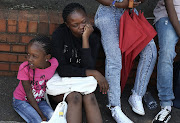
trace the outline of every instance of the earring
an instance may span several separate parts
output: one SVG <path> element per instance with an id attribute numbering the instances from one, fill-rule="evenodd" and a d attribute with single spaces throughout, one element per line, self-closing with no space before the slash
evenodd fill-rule
<path id="1" fill-rule="evenodd" d="M 47 58 L 46 61 L 48 61 Z"/>

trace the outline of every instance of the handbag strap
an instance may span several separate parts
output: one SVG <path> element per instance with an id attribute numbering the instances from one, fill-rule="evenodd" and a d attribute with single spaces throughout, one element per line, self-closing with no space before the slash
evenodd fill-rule
<path id="1" fill-rule="evenodd" d="M 65 100 L 69 93 L 70 95 L 70 92 L 69 92 L 68 92 L 64 94 L 63 101 L 65 101 Z"/>

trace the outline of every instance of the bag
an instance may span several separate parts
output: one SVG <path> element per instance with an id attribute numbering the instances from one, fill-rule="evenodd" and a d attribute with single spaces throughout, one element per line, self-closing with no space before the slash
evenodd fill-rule
<path id="1" fill-rule="evenodd" d="M 94 92 L 97 86 L 97 81 L 93 76 L 85 77 L 62 77 L 62 78 L 57 74 L 59 73 L 55 73 L 53 77 L 49 80 L 48 79 L 46 91 L 47 94 L 55 96 L 58 95 L 66 93 L 70 93 L 74 91 L 79 92 L 84 95 Z"/>
<path id="2" fill-rule="evenodd" d="M 175 98 L 173 101 L 173 106 L 180 109 L 180 61 L 174 64 L 174 69 L 173 76 L 174 74 L 173 79 L 173 87 Z"/>
<path id="3" fill-rule="evenodd" d="M 40 123 L 67 123 L 66 116 L 68 106 L 66 102 L 65 103 L 65 99 L 69 93 L 66 93 L 64 96 L 63 101 L 59 103 L 56 107 L 54 112 L 50 120 L 48 121 L 43 121 Z"/>

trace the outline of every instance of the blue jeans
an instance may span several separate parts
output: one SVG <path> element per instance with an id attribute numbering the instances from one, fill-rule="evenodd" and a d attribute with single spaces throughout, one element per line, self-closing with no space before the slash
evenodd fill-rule
<path id="1" fill-rule="evenodd" d="M 123 13 L 123 9 L 121 9 L 113 7 L 100 5 L 96 13 L 95 20 L 95 25 L 100 29 L 102 37 L 102 43 L 106 57 L 105 66 L 105 76 L 110 86 L 108 94 L 109 105 L 116 106 L 121 106 L 120 99 L 121 93 L 120 82 L 120 78 L 122 66 L 121 51 L 119 47 L 119 25 L 120 17 L 121 17 Z M 153 40 L 141 51 L 140 56 L 140 60 L 138 65 L 135 83 L 134 88 L 131 90 L 141 96 L 145 94 L 149 80 L 155 65 L 157 54 L 156 46 L 155 45 L 154 40 Z"/>
<path id="2" fill-rule="evenodd" d="M 160 48 L 158 53 L 159 53 L 157 68 L 157 83 L 158 95 L 160 100 L 160 104 L 162 107 L 167 106 L 172 106 L 173 104 L 172 100 L 174 99 L 173 86 L 173 61 L 176 55 L 175 48 L 177 41 L 178 43 L 179 38 L 174 29 L 168 17 L 163 17 L 165 18 L 161 18 L 155 25 L 157 30 L 159 43 L 159 48 Z"/>
<path id="3" fill-rule="evenodd" d="M 40 116 L 37 112 L 27 101 L 23 101 L 13 98 L 13 104 L 12 102 L 13 107 L 18 114 L 28 123 L 41 123 L 42 121 L 42 120 Z M 50 119 L 53 113 L 53 109 L 48 105 L 46 101 L 42 101 L 38 103 L 38 105 L 40 109 L 44 115 L 47 119 L 48 120 Z"/>

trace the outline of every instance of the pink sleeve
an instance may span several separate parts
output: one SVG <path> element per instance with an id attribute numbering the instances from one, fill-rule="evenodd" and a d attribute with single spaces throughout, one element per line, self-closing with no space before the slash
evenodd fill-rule
<path id="1" fill-rule="evenodd" d="M 26 65 L 29 63 L 26 62 L 24 62 L 20 65 L 17 77 L 17 79 L 22 80 L 29 80 L 29 69 L 28 71 L 29 67 L 29 66 Z"/>

